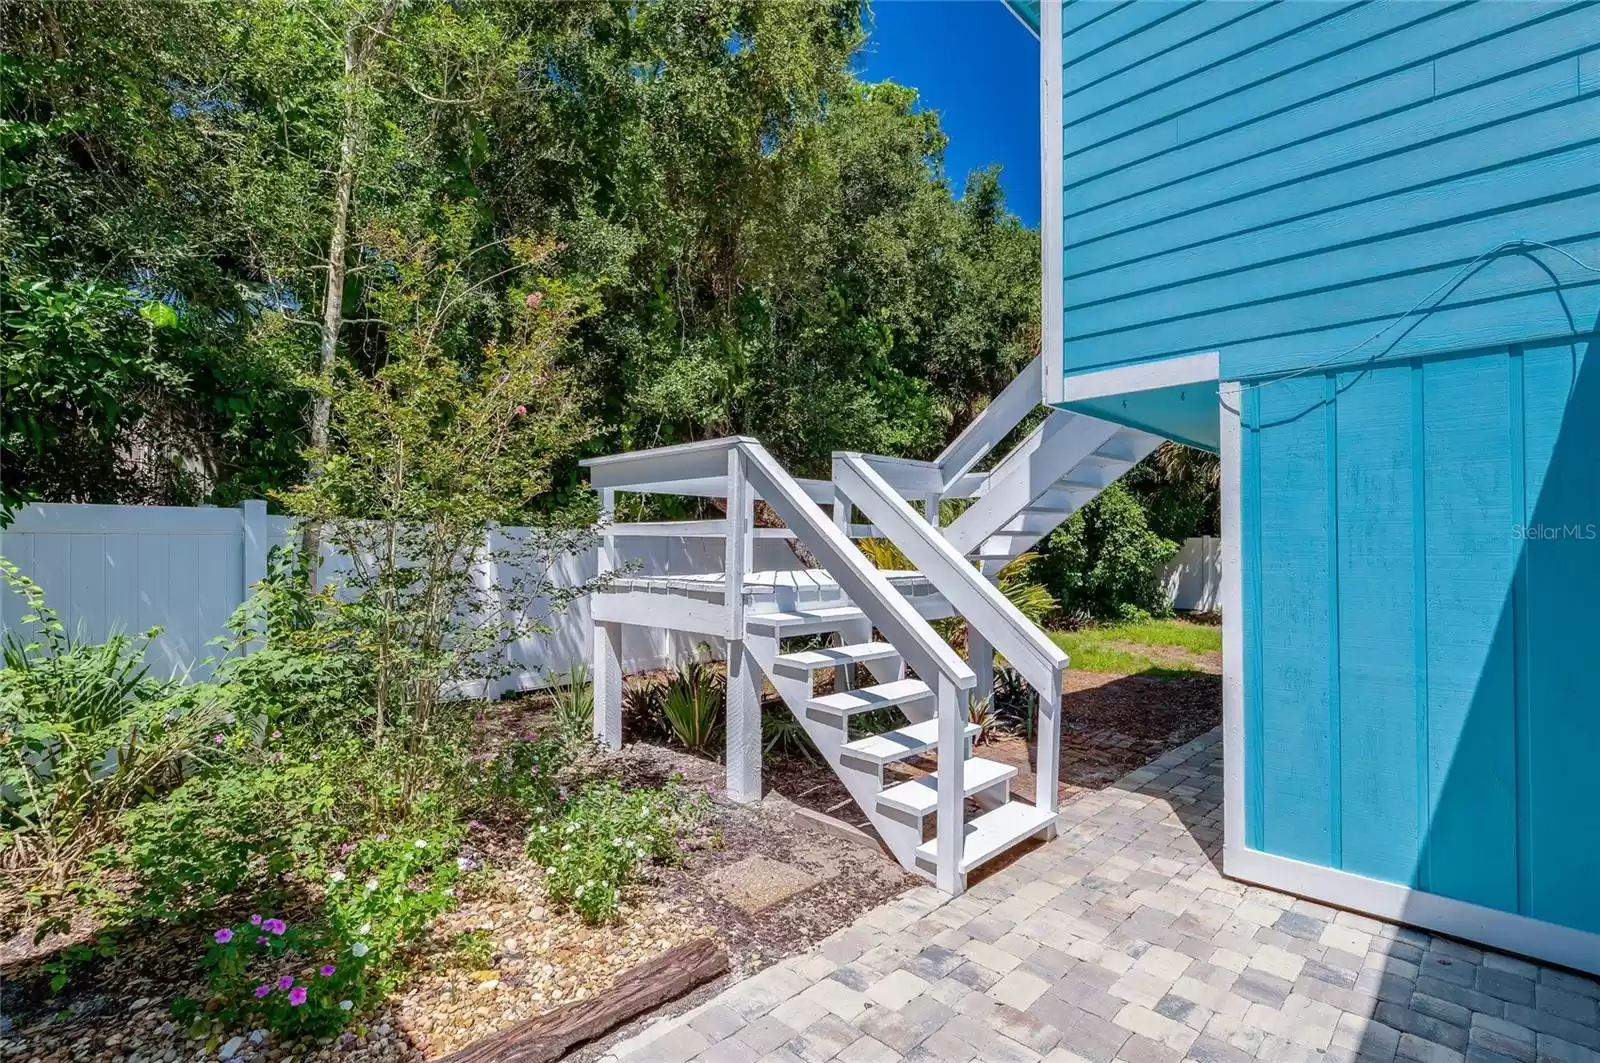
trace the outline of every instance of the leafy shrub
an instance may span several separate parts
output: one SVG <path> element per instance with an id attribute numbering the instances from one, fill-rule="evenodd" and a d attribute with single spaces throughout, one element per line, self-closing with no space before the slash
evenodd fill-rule
<path id="1" fill-rule="evenodd" d="M 485 795 L 494 800 L 512 802 L 526 812 L 536 816 L 550 815 L 564 799 L 556 777 L 565 759 L 563 743 L 555 740 L 518 742 L 501 753 L 489 767 L 484 784 Z"/>
<path id="2" fill-rule="evenodd" d="M 552 677 L 560 683 L 554 693 L 556 725 L 563 741 L 574 746 L 586 743 L 592 740 L 594 721 L 594 691 L 586 666 L 575 662 L 565 674 Z"/>
<path id="3" fill-rule="evenodd" d="M 324 768 L 315 762 L 285 763 L 269 762 L 220 776 L 193 779 L 164 798 L 129 811 L 121 825 L 127 848 L 110 862 L 133 873 L 138 884 L 136 918 L 187 919 L 213 911 L 230 897 L 241 896 L 272 904 L 282 899 L 291 878 L 319 878 L 325 852 L 348 833 L 335 814 L 336 785 Z"/>
<path id="4" fill-rule="evenodd" d="M 663 787 L 625 790 L 614 781 L 594 784 L 530 830 L 528 853 L 546 868 L 546 889 L 552 901 L 576 911 L 591 926 L 615 919 L 623 888 L 636 881 L 642 868 L 652 862 L 677 863 L 684 849 L 680 837 L 695 826 L 709 803 L 705 793 L 691 793 L 675 780 Z"/>
<path id="5" fill-rule="evenodd" d="M 34 904 L 49 908 L 66 892 L 87 888 L 78 878 L 90 853 L 113 838 L 116 819 L 125 809 L 172 788 L 226 754 L 231 720 L 219 705 L 214 687 L 152 679 L 143 657 L 156 629 L 134 638 L 116 632 L 103 643 L 91 644 L 70 636 L 36 584 L 0 558 L 0 578 L 25 599 L 28 610 L 21 623 L 33 630 L 28 641 L 8 632 L 3 643 L 4 668 L 0 668 L 0 864 L 17 871 Z"/>
<path id="6" fill-rule="evenodd" d="M 792 756 L 800 756 L 814 763 L 819 762 L 814 744 L 803 726 L 786 707 L 781 706 L 763 711 L 762 722 L 764 752 L 770 754 L 775 751 Z"/>
<path id="7" fill-rule="evenodd" d="M 712 746 L 720 732 L 726 699 L 725 676 L 711 664 L 700 657 L 701 645 L 692 659 L 681 665 L 665 690 L 663 708 L 669 726 L 675 738 L 688 749 L 702 751 Z"/>
<path id="8" fill-rule="evenodd" d="M 1068 613 L 1084 612 L 1099 618 L 1126 620 L 1170 612 L 1157 582 L 1160 570 L 1178 550 L 1179 545 L 1150 531 L 1143 509 L 1127 488 L 1117 481 L 1050 535 L 1039 568 L 1043 583 L 1057 593 Z"/>

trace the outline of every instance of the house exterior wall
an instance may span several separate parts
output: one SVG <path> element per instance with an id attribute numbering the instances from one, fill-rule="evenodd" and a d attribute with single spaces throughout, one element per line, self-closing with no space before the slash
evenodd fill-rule
<path id="1" fill-rule="evenodd" d="M 1229 772 L 1226 870 L 1243 878 L 1600 972 L 1600 808 L 1590 783 L 1600 762 L 1600 662 L 1589 617 L 1600 590 L 1600 7 L 1593 3 L 1068 3 L 1043 11 L 1041 44 L 1060 85 L 1048 97 L 1046 215 L 1059 221 L 1059 283 L 1047 280 L 1047 357 L 1058 357 L 1059 404 L 1107 377 L 1143 380 L 1124 395 L 1094 390 L 1093 401 L 1174 439 L 1192 435 L 1193 410 L 1178 418 L 1161 370 L 1216 351 L 1224 505 L 1224 692 Z"/>
<path id="2" fill-rule="evenodd" d="M 1072 373 L 1202 351 L 1220 350 L 1223 379 L 1239 379 L 1311 365 L 1414 356 L 1550 339 L 1586 331 L 1600 309 L 1600 276 L 1545 248 L 1492 250 L 1513 239 L 1547 243 L 1593 263 L 1600 257 L 1600 10 L 1590 3 L 1089 3 L 1066 3 L 1059 14 L 1063 372 Z M 1427 311 L 1374 338 L 1373 334 L 1421 302 Z"/>
<path id="3" fill-rule="evenodd" d="M 1600 811 L 1591 789 L 1600 749 L 1600 662 L 1591 615 L 1600 589 L 1600 358 L 1593 337 L 1576 343 L 1524 346 L 1340 372 L 1319 372 L 1239 390 L 1243 669 L 1244 845 L 1249 849 L 1600 935 Z"/>

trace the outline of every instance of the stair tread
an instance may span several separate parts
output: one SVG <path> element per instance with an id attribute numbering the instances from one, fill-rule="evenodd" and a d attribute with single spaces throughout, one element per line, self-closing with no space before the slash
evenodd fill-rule
<path id="1" fill-rule="evenodd" d="M 830 625 L 861 619 L 866 615 L 856 606 L 835 606 L 809 610 L 802 609 L 747 615 L 746 626 L 775 629 L 779 631 L 789 631 L 797 629 L 827 630 Z"/>
<path id="2" fill-rule="evenodd" d="M 900 679 L 891 682 L 842 691 L 808 700 L 807 709 L 844 715 L 891 707 L 927 697 L 933 692 L 923 681 L 916 679 Z"/>
<path id="3" fill-rule="evenodd" d="M 878 796 L 879 803 L 917 815 L 926 815 L 935 812 L 937 804 L 937 772 L 904 782 L 883 790 Z M 971 757 L 964 762 L 963 777 L 964 796 L 968 796 L 1015 776 L 1018 770 L 1013 766 L 979 757 Z"/>
<path id="4" fill-rule="evenodd" d="M 802 670 L 820 669 L 887 659 L 898 656 L 898 652 L 892 644 L 885 642 L 870 642 L 857 644 L 803 651 L 778 656 L 773 660 L 776 666 Z"/>
<path id="5" fill-rule="evenodd" d="M 893 763 L 937 747 L 939 722 L 936 718 L 847 743 L 840 747 L 841 753 L 880 764 Z M 966 728 L 966 737 L 974 737 L 980 731 L 978 727 L 969 723 Z"/>
<path id="6" fill-rule="evenodd" d="M 964 824 L 963 873 L 973 869 L 1048 825 L 1056 818 L 1055 814 L 1020 801 L 1012 801 L 994 810 L 975 817 Z M 916 859 L 930 865 L 936 865 L 939 839 L 935 838 L 920 845 L 916 851 Z"/>

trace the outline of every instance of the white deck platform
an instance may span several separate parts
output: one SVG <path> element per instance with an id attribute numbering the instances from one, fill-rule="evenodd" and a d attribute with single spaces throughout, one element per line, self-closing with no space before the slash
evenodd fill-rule
<path id="1" fill-rule="evenodd" d="M 845 598 L 834 579 L 821 568 L 748 572 L 743 579 L 742 596 L 749 613 L 756 615 L 843 602 Z M 626 575 L 616 579 L 606 593 L 682 596 L 717 604 L 726 604 L 726 578 L 722 572 L 700 574 Z M 951 615 L 949 606 L 925 576 L 915 571 L 884 571 L 884 575 L 893 587 L 909 600 L 923 616 L 931 618 Z"/>

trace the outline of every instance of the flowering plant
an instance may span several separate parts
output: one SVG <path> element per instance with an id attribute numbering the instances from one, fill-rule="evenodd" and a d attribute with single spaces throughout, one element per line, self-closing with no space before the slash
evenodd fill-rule
<path id="1" fill-rule="evenodd" d="M 221 1005 L 216 1015 L 226 1021 L 258 1017 L 268 1028 L 281 1033 L 328 1034 L 342 1027 L 364 998 L 369 949 L 352 944 L 341 950 L 336 942 L 276 918 L 254 914 L 246 921 L 212 931 L 212 945 L 202 961 L 212 990 Z M 195 1010 L 192 1004 L 175 1003 L 175 1011 Z"/>
<path id="2" fill-rule="evenodd" d="M 552 901 L 572 908 L 590 925 L 615 919 L 623 888 L 637 880 L 643 869 L 653 863 L 678 863 L 687 847 L 681 838 L 694 829 L 710 802 L 706 792 L 689 790 L 674 779 L 662 788 L 623 789 L 613 781 L 590 786 L 572 801 L 559 801 L 549 808 L 535 807 L 528 843 L 529 854 L 546 867 L 546 890 Z"/>

